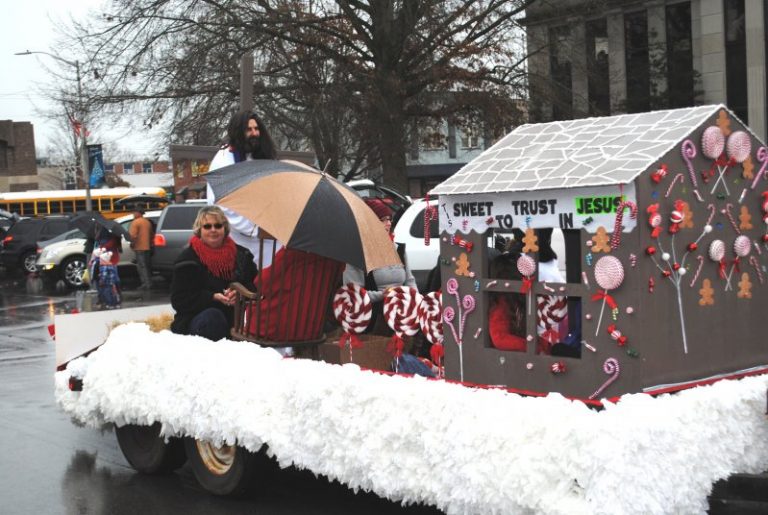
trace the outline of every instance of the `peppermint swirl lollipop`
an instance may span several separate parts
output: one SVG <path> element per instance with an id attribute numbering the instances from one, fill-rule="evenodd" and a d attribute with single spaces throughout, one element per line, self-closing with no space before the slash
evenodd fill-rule
<path id="1" fill-rule="evenodd" d="M 734 131 L 728 138 L 726 147 L 728 156 L 733 159 L 738 163 L 743 163 L 751 153 L 751 141 L 749 135 L 743 131 Z"/>
<path id="2" fill-rule="evenodd" d="M 362 333 L 368 326 L 370 322 L 372 313 L 372 306 L 370 298 L 365 288 L 353 283 L 349 283 L 339 288 L 334 296 L 332 308 L 334 316 L 341 325 L 345 333 L 354 334 Z"/>
<path id="3" fill-rule="evenodd" d="M 384 297 L 384 313 L 388 326 L 399 336 L 411 336 L 417 333 L 419 329 L 418 314 L 418 305 L 421 303 L 422 297 L 415 288 L 403 286 L 388 289 Z"/>
<path id="4" fill-rule="evenodd" d="M 738 235 L 735 240 L 733 246 L 734 253 L 740 258 L 748 256 L 751 250 L 751 242 L 750 238 L 744 235 Z"/>
<path id="5" fill-rule="evenodd" d="M 717 159 L 722 154 L 725 147 L 725 137 L 721 130 L 718 126 L 710 126 L 703 132 L 701 146 L 702 144 L 702 152 L 708 159 Z"/>
<path id="6" fill-rule="evenodd" d="M 422 332 L 429 342 L 433 344 L 441 344 L 443 340 L 442 309 L 441 295 L 437 292 L 430 292 L 422 297 L 422 300 L 418 307 L 417 315 L 420 328 Z"/>
<path id="7" fill-rule="evenodd" d="M 725 257 L 725 245 L 723 241 L 717 239 L 712 241 L 709 247 L 708 252 L 709 257 L 712 261 L 719 262 Z"/>
<path id="8" fill-rule="evenodd" d="M 522 254 L 517 261 L 517 268 L 521 275 L 525 277 L 531 277 L 535 273 L 536 269 L 536 265 L 535 260 L 526 254 Z"/>
<path id="9" fill-rule="evenodd" d="M 624 277 L 624 269 L 620 260 L 614 256 L 602 256 L 597 262 L 595 266 L 594 273 L 595 279 L 599 286 L 605 290 L 609 290 L 617 288 L 622 284 Z"/>

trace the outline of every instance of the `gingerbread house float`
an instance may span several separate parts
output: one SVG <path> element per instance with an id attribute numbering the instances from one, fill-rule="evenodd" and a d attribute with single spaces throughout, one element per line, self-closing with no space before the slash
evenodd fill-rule
<path id="1" fill-rule="evenodd" d="M 726 106 L 718 105 L 520 126 L 430 192 L 439 197 L 439 212 L 446 378 L 502 386 L 532 392 L 558 392 L 578 398 L 615 397 L 626 393 L 671 391 L 713 380 L 768 371 L 766 263 L 768 259 L 767 147 Z M 539 242 L 548 227 L 565 243 L 557 258 L 562 278 L 544 281 Z M 517 274 L 499 274 L 505 267 L 494 267 L 494 242 L 515 230 L 524 232 L 515 255 L 502 257 L 515 263 Z M 493 321 L 498 306 L 517 306 L 517 317 L 502 315 L 500 324 L 523 344 L 514 349 L 498 343 L 499 320 Z"/>

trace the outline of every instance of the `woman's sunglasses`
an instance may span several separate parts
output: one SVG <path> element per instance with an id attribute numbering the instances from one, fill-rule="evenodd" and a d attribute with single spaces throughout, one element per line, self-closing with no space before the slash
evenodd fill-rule
<path id="1" fill-rule="evenodd" d="M 203 223 L 202 228 L 206 230 L 210 230 L 214 228 L 218 230 L 222 229 L 225 225 L 221 223 L 216 223 L 212 224 L 208 223 L 209 224 L 204 224 Z"/>

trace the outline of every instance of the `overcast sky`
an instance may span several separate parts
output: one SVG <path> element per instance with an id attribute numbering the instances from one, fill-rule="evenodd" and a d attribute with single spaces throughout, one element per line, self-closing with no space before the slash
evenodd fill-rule
<path id="1" fill-rule="evenodd" d="M 29 121 L 33 123 L 38 157 L 43 154 L 50 143 L 61 138 L 60 129 L 39 116 L 35 110 L 48 108 L 51 103 L 40 93 L 39 84 L 50 83 L 51 79 L 45 67 L 55 70 L 57 63 L 50 57 L 43 55 L 15 56 L 14 52 L 33 51 L 45 51 L 56 54 L 65 59 L 74 60 L 72 56 L 65 55 L 52 46 L 57 36 L 54 27 L 59 26 L 71 16 L 80 19 L 91 10 L 98 9 L 105 0 L 0 0 L 0 79 L 0 120 Z M 147 135 L 131 133 L 124 129 L 105 134 L 93 134 L 94 143 L 98 143 L 101 138 L 108 137 L 119 142 L 120 147 L 129 149 L 136 154 L 150 157 L 154 142 Z M 102 126 L 109 126 L 109 121 L 101 120 Z"/>

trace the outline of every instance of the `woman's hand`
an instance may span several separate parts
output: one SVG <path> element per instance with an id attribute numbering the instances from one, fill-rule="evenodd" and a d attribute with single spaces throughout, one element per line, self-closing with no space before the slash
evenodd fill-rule
<path id="1" fill-rule="evenodd" d="M 213 296 L 214 301 L 219 302 L 227 306 L 232 306 L 235 302 L 236 292 L 230 289 L 226 289 L 223 293 L 215 293 Z"/>

